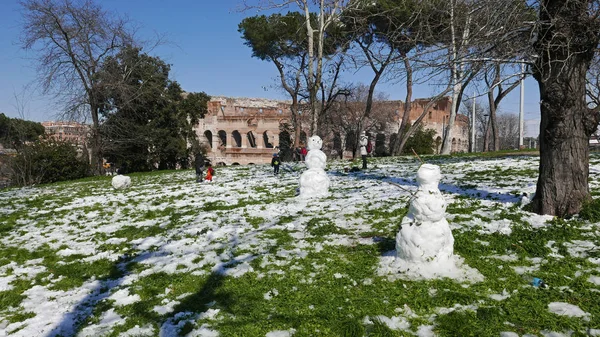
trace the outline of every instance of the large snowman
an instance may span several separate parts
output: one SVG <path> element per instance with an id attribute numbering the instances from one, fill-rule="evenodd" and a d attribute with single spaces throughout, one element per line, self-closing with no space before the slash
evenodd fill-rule
<path id="1" fill-rule="evenodd" d="M 440 169 L 437 165 L 422 164 L 417 173 L 418 189 L 410 202 L 408 214 L 402 219 L 401 228 L 396 237 L 396 263 L 407 268 L 414 266 L 445 269 L 454 265 L 453 254 L 454 239 L 448 223 L 445 218 L 445 213 L 447 204 L 438 187 L 441 176 Z"/>
<path id="2" fill-rule="evenodd" d="M 309 138 L 307 146 L 309 151 L 305 159 L 305 163 L 308 169 L 300 175 L 300 182 L 299 180 L 300 190 L 299 197 L 303 198 L 307 198 L 327 196 L 330 184 L 330 180 L 325 172 L 326 162 L 326 154 L 321 150 L 322 146 L 322 139 L 318 136 L 313 136 Z"/>

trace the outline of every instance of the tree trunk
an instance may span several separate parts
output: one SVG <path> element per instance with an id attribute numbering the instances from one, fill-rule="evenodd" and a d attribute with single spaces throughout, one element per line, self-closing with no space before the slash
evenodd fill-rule
<path id="1" fill-rule="evenodd" d="M 589 164 L 589 137 L 596 129 L 599 117 L 597 112 L 588 109 L 586 102 L 586 74 L 598 43 L 598 27 L 588 20 L 587 1 L 570 1 L 568 6 L 561 0 L 546 0 L 541 3 L 539 33 L 540 38 L 534 45 L 539 56 L 534 65 L 533 74 L 538 83 L 541 100 L 540 149 L 540 163 L 536 194 L 532 201 L 533 210 L 540 214 L 556 215 L 563 217 L 578 213 L 585 201 L 591 198 L 588 186 Z"/>
<path id="2" fill-rule="evenodd" d="M 547 214 L 561 216 L 565 216 L 577 213 L 581 210 L 582 203 L 590 197 L 588 185 L 589 165 L 589 135 L 584 124 L 584 116 L 588 111 L 583 94 L 577 95 L 570 90 L 577 90 L 581 93 L 585 92 L 585 77 L 586 65 L 580 63 L 578 67 L 569 67 L 562 77 L 563 83 L 539 83 L 540 93 L 542 100 L 541 110 L 540 141 L 540 165 L 536 192 L 533 202 L 534 211 L 540 214 Z"/>
<path id="3" fill-rule="evenodd" d="M 401 154 L 408 139 L 409 138 L 408 133 L 407 126 L 409 122 L 412 103 L 413 81 L 413 72 L 412 67 L 408 58 L 406 54 L 402 52 L 402 57 L 406 73 L 406 93 L 402 118 L 400 122 L 398 131 L 397 136 L 393 145 L 392 152 L 393 155 L 397 156 Z"/>
<path id="4" fill-rule="evenodd" d="M 493 97 L 490 97 L 489 108 L 489 122 L 491 137 L 491 143 L 493 146 L 493 151 L 500 151 L 499 134 L 497 119 L 497 108 L 494 102 Z M 493 92 L 488 95 L 493 96 Z M 489 142 L 488 145 L 489 147 Z"/>
<path id="5" fill-rule="evenodd" d="M 486 122 L 485 121 L 484 140 L 483 145 L 482 152 L 488 152 L 490 147 L 490 132 L 491 126 L 490 128 L 491 120 L 488 115 L 488 118 Z"/>
<path id="6" fill-rule="evenodd" d="M 91 142 L 91 170 L 94 175 L 98 175 L 102 173 L 103 166 L 102 165 L 103 157 L 101 149 L 101 139 L 99 117 L 98 113 L 99 109 L 97 104 L 93 103 L 93 98 L 91 98 L 92 103 L 90 105 L 92 120 L 92 127 L 90 140 Z"/>

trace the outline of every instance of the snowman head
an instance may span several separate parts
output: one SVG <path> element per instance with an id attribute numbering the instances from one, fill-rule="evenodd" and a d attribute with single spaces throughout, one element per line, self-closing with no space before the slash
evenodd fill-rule
<path id="1" fill-rule="evenodd" d="M 308 149 L 311 150 L 320 150 L 322 147 L 322 139 L 318 136 L 313 136 L 309 138 L 308 143 Z"/>
<path id="2" fill-rule="evenodd" d="M 435 184 L 437 185 L 441 179 L 441 172 L 439 166 L 431 164 L 422 164 L 417 173 L 417 182 L 421 185 Z"/>

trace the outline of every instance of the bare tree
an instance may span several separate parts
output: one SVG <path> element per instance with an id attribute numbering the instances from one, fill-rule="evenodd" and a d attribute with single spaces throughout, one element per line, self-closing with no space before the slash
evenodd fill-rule
<path id="1" fill-rule="evenodd" d="M 358 148 L 359 133 L 363 130 L 369 133 L 374 133 L 391 128 L 391 124 L 394 119 L 396 107 L 396 102 L 389 101 L 386 94 L 379 92 L 371 93 L 370 85 L 358 84 L 353 87 L 348 89 L 348 95 L 338 96 L 327 115 L 329 120 L 328 127 L 325 131 L 329 131 L 333 134 L 339 134 L 342 141 L 342 149 L 351 149 L 354 157 Z M 365 105 L 370 95 L 372 98 L 372 106 L 367 117 Z M 347 138 L 352 142 L 347 144 Z"/>
<path id="2" fill-rule="evenodd" d="M 121 48 L 134 44 L 133 34 L 126 19 L 106 11 L 92 0 L 24 0 L 20 2 L 22 8 L 23 24 L 21 43 L 24 49 L 34 51 L 36 55 L 37 69 L 43 93 L 52 94 L 64 104 L 65 110 L 72 117 L 82 112 L 91 118 L 92 124 L 90 145 L 91 149 L 92 167 L 95 172 L 100 172 L 102 161 L 99 112 L 102 104 L 101 89 L 98 84 L 96 75 L 106 57 L 116 54 Z"/>
<path id="3" fill-rule="evenodd" d="M 473 152 L 477 152 L 479 148 L 483 143 L 477 140 L 481 137 L 482 139 L 487 132 L 488 122 L 488 116 L 487 109 L 484 105 L 479 102 L 471 99 L 465 101 L 460 110 L 460 113 L 468 118 L 470 122 L 468 126 L 469 128 L 469 134 L 475 133 L 475 144 L 472 144 L 472 140 L 469 136 L 469 147 Z M 472 115 L 473 109 L 473 105 L 475 105 L 475 123 L 473 126 Z M 475 128 L 473 131 L 473 127 Z"/>
<path id="4" fill-rule="evenodd" d="M 346 8 L 350 0 L 321 0 L 315 1 L 317 12 L 311 12 L 313 5 L 313 1 L 307 0 L 258 0 L 249 2 L 244 0 L 242 10 L 258 9 L 259 10 L 268 10 L 289 8 L 290 6 L 295 7 L 304 15 L 304 21 L 307 46 L 307 62 L 304 70 L 306 71 L 306 89 L 308 93 L 308 103 L 310 107 L 311 118 L 310 129 L 310 134 L 319 134 L 319 122 L 321 111 L 319 108 L 319 93 L 323 85 L 323 71 L 325 67 L 325 56 L 336 53 L 330 49 L 335 48 L 335 43 L 326 45 L 327 30 L 332 26 L 338 23 L 341 11 Z M 316 22 L 312 20 L 316 15 Z"/>
<path id="5" fill-rule="evenodd" d="M 499 113 L 497 117 L 498 140 L 498 144 L 497 148 L 500 150 L 511 150 L 518 149 L 519 145 L 519 118 L 518 114 L 503 114 Z"/>
<path id="6" fill-rule="evenodd" d="M 498 122 L 497 119 L 497 110 L 500 103 L 510 92 L 519 86 L 521 78 L 526 75 L 517 73 L 516 75 L 511 74 L 505 78 L 502 78 L 503 70 L 502 72 L 503 65 L 499 62 L 492 62 L 492 63 L 487 72 L 485 72 L 484 79 L 487 86 L 487 95 L 489 112 L 488 127 L 491 132 L 486 132 L 483 145 L 484 151 L 490 150 L 490 143 L 493 144 L 493 150 L 498 151 L 501 147 Z M 507 83 L 508 87 L 504 88 L 503 84 Z"/>

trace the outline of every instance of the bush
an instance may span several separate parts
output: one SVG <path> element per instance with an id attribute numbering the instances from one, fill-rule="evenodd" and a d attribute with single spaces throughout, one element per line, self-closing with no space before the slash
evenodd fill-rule
<path id="1" fill-rule="evenodd" d="M 418 154 L 434 154 L 434 136 L 436 135 L 436 131 L 432 129 L 424 129 L 421 124 L 416 131 L 409 137 L 404 147 L 403 152 L 405 154 L 412 154 L 412 148 Z"/>
<path id="2" fill-rule="evenodd" d="M 600 199 L 596 198 L 584 203 L 580 212 L 579 217 L 584 220 L 587 220 L 591 222 L 600 222 Z"/>
<path id="3" fill-rule="evenodd" d="M 33 143 L 24 145 L 10 162 L 11 176 L 13 183 L 19 186 L 24 186 L 43 183 L 50 183 L 60 181 L 78 179 L 88 176 L 89 172 L 89 165 L 83 160 L 78 158 L 76 149 L 71 143 L 51 140 L 40 140 Z"/>

